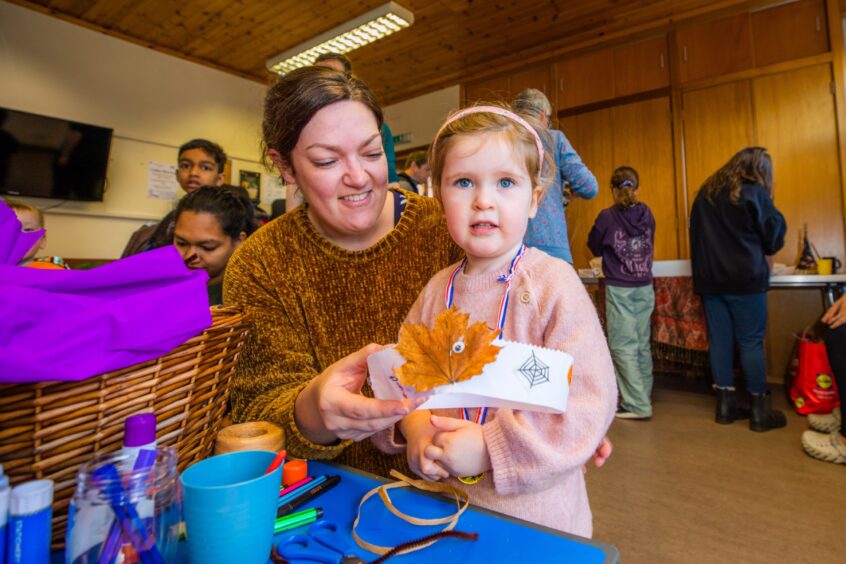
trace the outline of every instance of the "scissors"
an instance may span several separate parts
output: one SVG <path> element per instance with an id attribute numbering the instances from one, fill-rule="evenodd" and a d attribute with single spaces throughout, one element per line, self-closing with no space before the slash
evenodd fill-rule
<path id="1" fill-rule="evenodd" d="M 282 557 L 289 561 L 305 560 L 315 562 L 323 562 L 333 564 L 364 564 L 363 560 L 354 554 L 352 549 L 347 542 L 337 531 L 337 527 L 333 522 L 326 520 L 320 520 L 311 525 L 307 534 L 300 534 L 289 537 L 279 543 L 277 550 Z M 332 552 L 320 551 L 319 547 L 330 550 Z"/>

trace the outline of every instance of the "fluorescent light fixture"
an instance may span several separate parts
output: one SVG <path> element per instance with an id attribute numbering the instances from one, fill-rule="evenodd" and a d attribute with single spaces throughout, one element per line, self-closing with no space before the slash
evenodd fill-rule
<path id="1" fill-rule="evenodd" d="M 266 61 L 267 69 L 283 75 L 297 68 L 312 65 L 320 54 L 332 52 L 343 54 L 366 45 L 410 26 L 415 20 L 412 12 L 394 2 L 388 2 L 358 17 L 348 21 L 310 40 L 296 46 Z"/>

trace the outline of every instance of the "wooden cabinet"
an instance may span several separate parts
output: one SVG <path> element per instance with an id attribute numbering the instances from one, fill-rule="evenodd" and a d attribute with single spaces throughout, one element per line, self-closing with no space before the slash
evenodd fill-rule
<path id="1" fill-rule="evenodd" d="M 666 36 L 662 36 L 635 43 L 614 48 L 614 92 L 616 97 L 620 97 L 647 91 L 668 87 L 670 83 L 668 67 L 667 46 Z"/>
<path id="2" fill-rule="evenodd" d="M 602 49 L 562 60 L 555 63 L 555 72 L 557 79 L 557 89 L 558 109 L 567 109 L 595 102 L 611 99 L 615 97 L 614 84 L 614 49 Z"/>
<path id="3" fill-rule="evenodd" d="M 687 202 L 686 217 L 701 186 L 708 177 L 729 160 L 734 153 L 744 147 L 755 144 L 754 122 L 751 93 L 749 81 L 741 81 L 688 92 L 683 95 L 682 104 L 684 146 L 684 159 L 686 176 Z M 690 256 L 686 252 L 682 255 L 686 258 Z"/>
<path id="4" fill-rule="evenodd" d="M 550 67 L 547 65 L 514 74 L 510 76 L 510 91 L 513 97 L 525 89 L 532 88 L 542 91 L 552 101 L 550 83 Z"/>
<path id="5" fill-rule="evenodd" d="M 799 0 L 764 9 L 736 14 L 718 19 L 681 26 L 676 30 L 678 67 L 680 81 L 684 83 L 824 53 L 830 49 L 827 30 L 825 0 Z"/>
<path id="6" fill-rule="evenodd" d="M 559 109 L 567 109 L 668 87 L 670 83 L 669 77 L 666 35 L 629 44 L 595 51 L 561 60 L 555 63 Z"/>
<path id="7" fill-rule="evenodd" d="M 722 18 L 682 27 L 677 30 L 677 56 L 680 81 L 685 82 L 721 75 L 752 68 L 754 63 L 750 26 L 750 13 L 741 13 Z"/>
<path id="8" fill-rule="evenodd" d="M 673 143 L 669 97 L 660 97 L 566 117 L 562 121 L 562 129 L 586 164 L 596 177 L 600 188 L 597 196 L 591 200 L 573 199 L 567 208 L 568 238 L 576 268 L 586 268 L 592 255 L 587 247 L 587 236 L 599 212 L 613 204 L 611 192 L 607 187 L 612 172 L 617 166 L 628 165 L 636 169 L 640 177 L 640 198 L 649 205 L 656 219 L 655 258 L 659 260 L 675 259 L 679 257 L 675 180 L 673 164 Z M 620 134 L 621 130 L 637 134 Z"/>
<path id="9" fill-rule="evenodd" d="M 510 104 L 517 93 L 528 88 L 535 88 L 542 91 L 554 102 L 550 94 L 550 68 L 547 64 L 516 73 L 475 82 L 465 85 L 465 105 L 470 105 L 482 101 L 489 102 L 494 101 Z"/>
<path id="10" fill-rule="evenodd" d="M 787 219 L 788 235 L 785 247 L 775 256 L 778 262 L 795 265 L 801 250 L 800 229 L 807 223 L 816 246 L 824 256 L 845 256 L 841 190 L 835 108 L 830 86 L 832 80 L 830 64 L 823 64 L 722 85 L 686 93 L 683 98 L 684 148 L 689 210 L 697 191 L 706 178 L 726 162 L 737 151 L 747 146 L 758 145 L 768 148 L 774 163 L 775 203 Z"/>
<path id="11" fill-rule="evenodd" d="M 829 46 L 826 19 L 825 0 L 804 0 L 754 12 L 751 16 L 751 27 L 754 49 L 755 66 L 762 66 L 828 52 Z"/>
<path id="12" fill-rule="evenodd" d="M 479 81 L 466 85 L 464 91 L 465 105 L 471 105 L 480 101 L 497 101 L 510 102 L 511 95 L 509 85 L 509 78 L 506 76 Z"/>

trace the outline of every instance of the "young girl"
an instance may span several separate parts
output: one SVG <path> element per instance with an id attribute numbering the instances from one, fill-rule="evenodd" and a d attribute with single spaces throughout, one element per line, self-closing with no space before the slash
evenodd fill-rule
<path id="1" fill-rule="evenodd" d="M 626 419 L 649 419 L 652 415 L 651 395 L 653 382 L 650 337 L 650 320 L 654 305 L 654 293 L 651 273 L 653 260 L 655 220 L 648 206 L 638 201 L 639 177 L 632 167 L 623 166 L 616 169 L 610 178 L 614 205 L 600 212 L 588 236 L 588 245 L 594 256 L 601 256 L 605 282 L 607 334 L 621 398 L 616 417 Z"/>
<path id="2" fill-rule="evenodd" d="M 236 187 L 205 186 L 189 193 L 180 200 L 175 212 L 174 244 L 180 252 L 188 267 L 192 269 L 205 269 L 209 276 L 207 287 L 210 305 L 222 305 L 222 284 L 224 271 L 230 257 L 237 247 L 256 229 L 255 220 L 249 200 L 237 194 Z"/>
<path id="3" fill-rule="evenodd" d="M 511 409 L 418 410 L 405 417 L 399 424 L 399 433 L 380 447 L 407 448 L 408 463 L 418 475 L 431 480 L 459 478 L 458 486 L 467 488 L 475 504 L 571 533 L 590 537 L 592 526 L 582 467 L 595 451 L 613 417 L 616 393 L 612 364 L 594 307 L 571 265 L 522 244 L 528 221 L 535 213 L 542 190 L 541 170 L 546 159 L 539 135 L 529 123 L 507 110 L 493 106 L 479 106 L 460 111 L 448 119 L 431 145 L 432 177 L 436 194 L 443 207 L 449 233 L 466 254 L 466 259 L 436 274 L 420 294 L 405 322 L 433 324 L 434 317 L 452 305 L 469 314 L 472 322 L 482 321 L 501 330 L 503 339 L 563 350 L 575 358 L 567 412 L 559 415 Z"/>
<path id="4" fill-rule="evenodd" d="M 45 248 L 47 243 L 46 232 L 20 261 L 19 266 L 49 270 L 68 270 L 69 266 L 65 263 L 61 257 L 55 256 L 36 258 L 36 254 Z M 13 200 L 6 200 L 7 204 L 15 213 L 20 223 L 23 232 L 33 232 L 43 230 L 45 225 L 43 213 L 40 209 L 24 202 Z"/>

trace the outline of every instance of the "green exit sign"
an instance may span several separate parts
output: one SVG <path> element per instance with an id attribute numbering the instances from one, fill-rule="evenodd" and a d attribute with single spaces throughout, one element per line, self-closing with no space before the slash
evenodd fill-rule
<path id="1" fill-rule="evenodd" d="M 413 139 L 412 133 L 404 133 L 393 136 L 393 140 L 396 145 L 410 143 Z"/>

